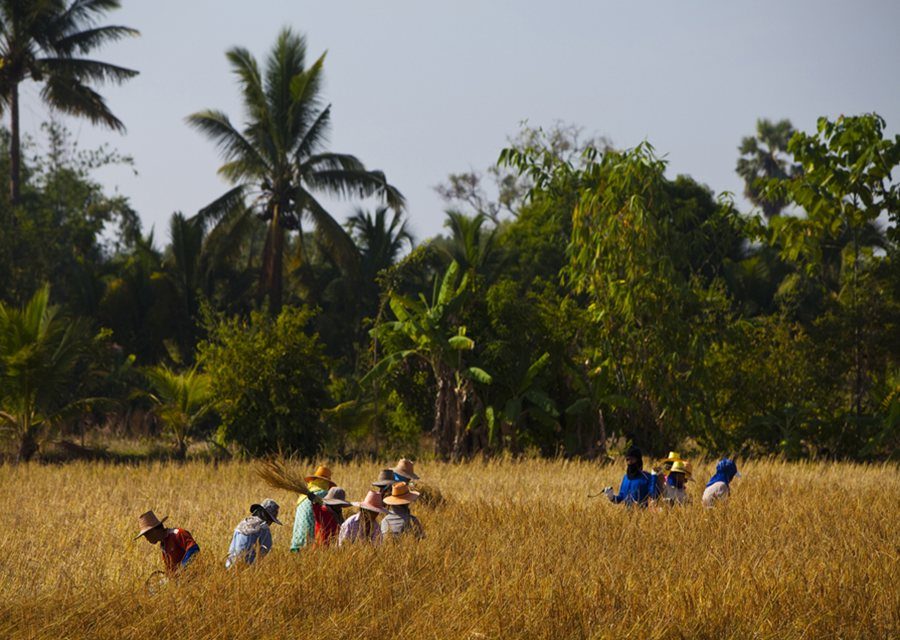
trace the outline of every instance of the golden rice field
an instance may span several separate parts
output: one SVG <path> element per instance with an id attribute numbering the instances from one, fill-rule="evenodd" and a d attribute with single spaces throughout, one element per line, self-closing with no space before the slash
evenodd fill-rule
<path id="1" fill-rule="evenodd" d="M 743 463 L 729 503 L 709 511 L 699 506 L 699 495 L 713 463 L 698 464 L 692 506 L 674 510 L 632 511 L 586 496 L 620 480 L 622 468 L 553 461 L 454 464 L 422 463 L 416 471 L 447 498 L 443 506 L 416 508 L 429 536 L 421 543 L 288 552 L 294 497 L 266 488 L 245 463 L 126 466 L 78 463 L 61 466 L 0 466 L 0 592 L 0 638 L 395 638 L 400 639 L 475 638 L 900 638 L 900 471 L 896 465 L 794 464 L 769 461 Z M 158 548 L 133 538 L 137 515 L 149 508 L 191 531 L 203 550 L 187 574 L 150 595 L 144 579 L 161 565 Z M 223 566 L 232 530 L 251 502 L 272 496 L 283 505 L 284 528 L 275 527 L 275 548 L 268 558 L 247 570 L 227 573 Z M 336 480 L 357 500 L 381 466 L 368 463 L 332 464 Z"/>

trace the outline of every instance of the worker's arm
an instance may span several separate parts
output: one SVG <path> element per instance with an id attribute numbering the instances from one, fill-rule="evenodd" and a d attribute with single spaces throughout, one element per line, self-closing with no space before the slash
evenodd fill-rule
<path id="1" fill-rule="evenodd" d="M 273 542 L 272 541 L 272 536 L 271 532 L 269 528 L 264 528 L 261 532 L 259 540 L 260 552 L 260 556 L 264 556 L 271 550 Z"/>
<path id="2" fill-rule="evenodd" d="M 180 563 L 181 567 L 185 567 L 190 562 L 194 555 L 198 553 L 200 549 L 196 542 L 191 546 L 187 549 Z"/>

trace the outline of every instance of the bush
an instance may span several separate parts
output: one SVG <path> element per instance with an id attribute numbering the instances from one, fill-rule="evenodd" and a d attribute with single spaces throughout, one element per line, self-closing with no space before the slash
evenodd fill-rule
<path id="1" fill-rule="evenodd" d="M 330 404 L 327 391 L 328 367 L 318 335 L 307 332 L 313 313 L 305 308 L 285 307 L 275 319 L 262 312 L 253 312 L 249 319 L 215 317 L 207 320 L 208 339 L 199 346 L 199 359 L 211 378 L 215 407 L 221 418 L 220 441 L 236 444 L 251 455 L 262 455 L 276 451 L 312 457 L 318 450 L 325 435 L 320 412 Z"/>

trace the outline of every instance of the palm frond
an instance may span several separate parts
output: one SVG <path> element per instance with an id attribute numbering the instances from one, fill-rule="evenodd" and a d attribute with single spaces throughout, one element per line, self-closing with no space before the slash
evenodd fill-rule
<path id="1" fill-rule="evenodd" d="M 223 111 L 208 109 L 189 115 L 185 121 L 193 128 L 201 132 L 215 143 L 220 153 L 227 162 L 239 161 L 248 167 L 250 173 L 256 176 L 263 174 L 270 168 L 266 161 L 250 141 L 234 127 L 229 118 Z"/>
<path id="2" fill-rule="evenodd" d="M 80 31 L 73 33 L 53 42 L 52 48 L 59 56 L 68 57 L 77 52 L 85 54 L 109 42 L 115 42 L 127 37 L 135 37 L 140 35 L 139 30 L 119 25 L 109 25 Z"/>
<path id="3" fill-rule="evenodd" d="M 94 82 L 98 83 L 109 82 L 120 84 L 129 79 L 138 75 L 137 71 L 104 62 L 87 59 L 66 57 L 49 57 L 39 59 L 38 64 L 47 75 L 61 75 L 82 82 Z"/>
<path id="4" fill-rule="evenodd" d="M 41 91 L 42 98 L 55 109 L 71 115 L 85 117 L 95 124 L 101 124 L 121 132 L 125 132 L 125 126 L 109 109 L 105 101 L 101 95 L 73 77 L 59 74 L 54 74 L 48 77 Z"/>

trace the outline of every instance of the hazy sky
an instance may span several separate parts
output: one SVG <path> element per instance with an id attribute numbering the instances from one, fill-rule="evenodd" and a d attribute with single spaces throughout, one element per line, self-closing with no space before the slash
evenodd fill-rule
<path id="1" fill-rule="evenodd" d="M 101 130 L 82 120 L 70 123 L 82 148 L 107 142 L 135 158 L 138 177 L 125 170 L 105 171 L 101 181 L 129 196 L 145 222 L 165 238 L 167 217 L 177 209 L 191 215 L 227 188 L 215 172 L 220 163 L 212 144 L 184 124 L 184 116 L 206 107 L 223 108 L 237 123 L 242 120 L 237 90 L 224 56 L 225 49 L 239 43 L 263 58 L 282 26 L 289 25 L 307 35 L 312 59 L 327 48 L 325 98 L 333 104 L 331 150 L 356 154 L 371 168 L 381 168 L 408 198 L 411 225 L 419 239 L 440 232 L 444 206 L 432 188 L 452 172 L 487 168 L 522 121 L 545 126 L 560 120 L 610 138 L 617 147 L 628 147 L 647 139 L 670 160 L 670 173 L 687 173 L 718 191 L 741 191 L 734 169 L 740 138 L 753 132 L 757 117 L 790 118 L 799 129 L 812 129 L 818 116 L 878 111 L 893 134 L 900 126 L 900 4 L 897 0 L 611 1 L 456 0 L 441 3 L 425 0 L 125 0 L 108 21 L 139 28 L 143 36 L 102 49 L 99 58 L 141 70 L 141 75 L 122 87 L 104 90 L 113 109 L 129 129 L 124 137 Z M 23 91 L 24 124 L 32 132 L 47 115 L 32 85 Z M 353 205 L 342 202 L 331 213 L 344 218 Z"/>

